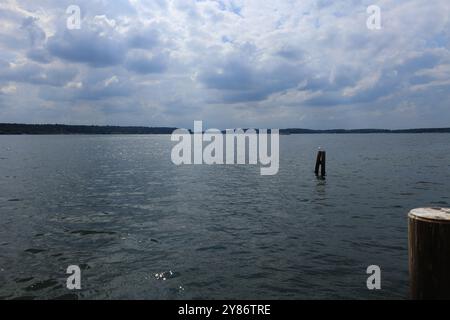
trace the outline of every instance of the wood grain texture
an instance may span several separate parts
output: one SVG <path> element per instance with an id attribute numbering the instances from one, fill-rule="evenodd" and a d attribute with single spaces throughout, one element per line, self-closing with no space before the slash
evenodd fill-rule
<path id="1" fill-rule="evenodd" d="M 411 298 L 419 300 L 440 299 L 450 299 L 450 210 L 438 208 L 423 208 L 412 210 L 409 215 L 409 258 L 410 278 Z"/>

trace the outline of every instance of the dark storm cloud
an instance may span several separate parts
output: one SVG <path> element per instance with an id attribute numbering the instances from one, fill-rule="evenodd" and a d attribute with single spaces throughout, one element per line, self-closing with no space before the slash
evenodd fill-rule
<path id="1" fill-rule="evenodd" d="M 216 65 L 208 65 L 199 76 L 199 80 L 208 88 L 220 92 L 220 98 L 227 103 L 236 103 L 250 101 L 261 101 L 267 99 L 271 94 L 283 91 L 297 87 L 300 83 L 306 79 L 305 69 L 306 65 L 291 64 L 284 61 L 273 59 L 273 63 L 269 65 L 263 65 L 256 67 L 254 62 L 245 56 L 233 56 L 227 57 L 223 63 Z"/>
<path id="2" fill-rule="evenodd" d="M 125 66 L 128 70 L 133 71 L 137 73 L 143 74 L 160 73 L 164 72 L 167 68 L 169 58 L 167 54 L 162 53 L 158 53 L 154 55 L 150 56 L 143 52 L 139 51 L 133 51 L 128 54 L 125 64 Z"/>
<path id="3" fill-rule="evenodd" d="M 98 33 L 88 32 L 80 30 L 74 31 L 66 31 L 50 38 L 48 42 L 48 51 L 54 56 L 72 62 L 85 63 L 93 67 L 103 67 L 121 64 L 124 60 L 126 48 L 120 40 L 112 38 L 100 36 Z"/>
<path id="4" fill-rule="evenodd" d="M 35 48 L 37 49 L 32 49 L 28 50 L 27 55 L 28 58 L 36 62 L 45 64 L 50 63 L 53 59 L 50 53 L 46 50 L 42 48 Z"/>
<path id="5" fill-rule="evenodd" d="M 352 83 L 348 78 L 341 82 L 341 86 L 335 87 L 318 96 L 309 99 L 304 103 L 316 106 L 327 106 L 373 102 L 379 99 L 409 87 L 410 85 L 428 82 L 434 79 L 430 76 L 415 76 L 417 72 L 431 69 L 439 64 L 441 59 L 440 52 L 426 52 L 406 59 L 401 63 L 382 69 L 378 78 L 370 87 L 364 89 L 360 89 L 356 94 L 348 96 L 344 94 L 343 89 Z M 319 86 L 320 89 L 326 86 Z"/>
<path id="6" fill-rule="evenodd" d="M 135 72 L 144 73 L 160 73 L 164 71 L 168 62 L 169 55 L 161 53 L 161 49 L 164 45 L 160 40 L 160 32 L 154 27 L 133 28 L 124 34 L 118 32 L 114 27 L 115 21 L 102 16 L 103 17 L 96 17 L 97 24 L 91 24 L 87 23 L 79 30 L 64 30 L 49 38 L 47 45 L 48 53 L 53 56 L 70 62 L 87 64 L 92 67 L 99 68 L 114 66 L 123 66 Z M 38 59 L 42 56 L 38 55 Z"/>
<path id="7" fill-rule="evenodd" d="M 61 87 L 74 78 L 77 74 L 77 70 L 74 68 L 46 68 L 34 63 L 29 63 L 27 64 L 13 67 L 9 65 L 2 64 L 0 67 L 0 73 L 2 74 L 1 81 L 6 82 L 10 81 L 27 83 L 37 85 L 47 85 Z"/>
<path id="8" fill-rule="evenodd" d="M 147 28 L 134 29 L 128 33 L 127 41 L 130 48 L 141 49 L 151 49 L 157 47 L 160 43 L 160 32 L 155 28 L 151 28 L 147 27 Z"/>

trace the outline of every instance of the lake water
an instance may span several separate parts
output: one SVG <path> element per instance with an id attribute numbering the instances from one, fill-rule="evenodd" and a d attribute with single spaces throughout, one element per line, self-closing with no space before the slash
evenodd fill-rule
<path id="1" fill-rule="evenodd" d="M 294 135 L 280 137 L 280 170 L 277 176 L 261 176 L 259 166 L 174 166 L 170 159 L 172 144 L 169 136 L 0 136 L 0 298 L 157 299 L 348 299 L 408 298 L 407 213 L 412 208 L 426 206 L 450 206 L 450 134 L 370 134 L 365 135 Z M 313 171 L 318 145 L 327 150 L 328 177 L 325 181 L 315 179 Z M 68 265 L 79 265 L 82 270 L 82 291 L 73 292 L 65 289 Z M 369 291 L 366 286 L 366 267 L 377 264 L 382 269 L 382 291 Z"/>

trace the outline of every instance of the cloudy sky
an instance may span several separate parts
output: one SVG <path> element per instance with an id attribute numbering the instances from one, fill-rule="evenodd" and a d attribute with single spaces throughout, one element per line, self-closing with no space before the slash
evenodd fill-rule
<path id="1" fill-rule="evenodd" d="M 450 4 L 448 0 L 373 0 L 369 1 L 345 0 L 100 0 L 0 0 L 0 122 L 133 125 L 191 127 L 194 120 L 203 120 L 208 127 L 313 128 L 368 128 L 450 127 Z M 367 7 L 373 4 L 381 8 L 381 30 L 367 29 Z M 81 29 L 67 29 L 67 9 L 72 4 L 81 8 Z"/>

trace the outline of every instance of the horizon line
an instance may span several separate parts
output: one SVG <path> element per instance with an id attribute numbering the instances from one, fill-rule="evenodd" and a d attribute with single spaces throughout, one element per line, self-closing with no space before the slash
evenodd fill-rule
<path id="1" fill-rule="evenodd" d="M 192 128 L 184 128 L 173 126 L 156 126 L 134 125 L 113 125 L 109 124 L 105 125 L 91 124 L 74 124 L 52 123 L 20 123 L 16 122 L 6 123 L 0 122 L 0 127 L 9 126 L 25 126 L 29 127 L 33 126 L 48 127 L 74 127 L 97 128 L 103 128 L 146 129 L 175 129 L 185 129 L 192 130 Z M 250 129 L 259 130 L 265 129 L 270 130 L 278 130 L 282 131 L 291 130 L 320 131 L 353 131 L 372 130 L 389 132 L 396 131 L 430 130 L 450 130 L 450 127 L 425 127 L 397 129 L 377 128 L 340 128 L 318 129 L 314 129 L 298 127 L 272 128 L 266 128 L 248 127 L 244 128 L 240 127 L 236 127 L 234 128 L 218 129 L 222 131 L 226 130 L 235 129 L 233 130 L 240 129 L 246 130 Z"/>

